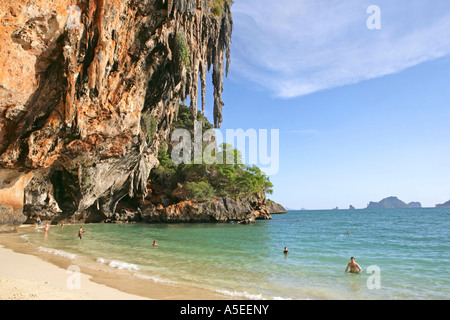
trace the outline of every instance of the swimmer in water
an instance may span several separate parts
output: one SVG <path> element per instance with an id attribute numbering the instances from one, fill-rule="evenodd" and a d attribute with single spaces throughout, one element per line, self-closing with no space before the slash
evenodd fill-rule
<path id="1" fill-rule="evenodd" d="M 78 236 L 79 240 L 82 240 L 82 235 L 84 232 L 83 227 L 81 227 L 78 232 Z"/>
<path id="2" fill-rule="evenodd" d="M 284 254 L 288 254 L 288 250 L 287 247 L 284 247 L 284 252 L 283 250 Z"/>
<path id="3" fill-rule="evenodd" d="M 353 257 L 350 258 L 351 262 L 349 263 L 348 264 L 346 270 L 345 268 L 345 273 L 347 273 L 347 271 L 350 267 L 350 273 L 358 273 L 362 271 L 362 268 L 355 262 L 355 258 Z"/>

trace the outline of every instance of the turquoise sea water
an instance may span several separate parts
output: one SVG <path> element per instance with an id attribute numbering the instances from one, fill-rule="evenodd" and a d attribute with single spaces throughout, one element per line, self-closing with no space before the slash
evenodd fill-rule
<path id="1" fill-rule="evenodd" d="M 68 259 L 89 258 L 93 263 L 106 264 L 119 269 L 128 269 L 134 276 L 155 281 L 171 282 L 192 285 L 240 298 L 261 299 L 450 299 L 450 209 L 440 208 L 423 209 L 290 211 L 286 214 L 274 215 L 272 220 L 259 221 L 251 225 L 229 224 L 171 224 L 157 225 L 135 224 L 100 224 L 84 225 L 85 233 L 82 240 L 77 239 L 78 225 L 52 226 L 46 237 L 42 229 L 32 231 L 23 237 L 40 250 L 64 256 Z M 364 270 L 359 274 L 345 274 L 344 270 L 352 255 Z M 284 246 L 289 249 L 289 255 L 283 255 Z M 157 241 L 158 247 L 152 247 L 153 239 Z"/>

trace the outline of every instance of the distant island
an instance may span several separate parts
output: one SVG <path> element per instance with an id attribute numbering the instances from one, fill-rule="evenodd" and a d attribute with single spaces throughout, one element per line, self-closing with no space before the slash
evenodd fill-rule
<path id="1" fill-rule="evenodd" d="M 450 200 L 442 204 L 436 204 L 436 207 L 441 208 L 449 208 L 450 206 Z"/>
<path id="2" fill-rule="evenodd" d="M 411 202 L 408 204 L 410 208 L 422 208 L 422 206 L 420 202 Z"/>
<path id="3" fill-rule="evenodd" d="M 422 206 L 420 202 L 412 202 L 408 203 L 408 204 L 397 198 L 397 197 L 392 196 L 382 200 L 379 202 L 370 202 L 367 207 L 367 209 L 381 209 L 402 208 L 422 208 Z"/>

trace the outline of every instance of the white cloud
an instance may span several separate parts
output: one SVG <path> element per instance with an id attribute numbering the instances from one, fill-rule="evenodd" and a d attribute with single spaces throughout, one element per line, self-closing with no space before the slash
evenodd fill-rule
<path id="1" fill-rule="evenodd" d="M 234 20 L 232 59 L 232 72 L 273 91 L 274 95 L 284 98 L 290 98 L 395 73 L 420 63 L 448 55 L 450 51 L 450 2 L 446 0 L 435 0 L 431 6 L 427 0 L 408 1 L 404 0 L 391 1 L 387 0 L 376 0 L 377 4 L 381 9 L 381 30 L 369 30 L 366 26 L 366 22 L 370 15 L 366 11 L 371 2 L 360 0 L 343 1 L 333 0 L 237 0 L 232 8 Z"/>

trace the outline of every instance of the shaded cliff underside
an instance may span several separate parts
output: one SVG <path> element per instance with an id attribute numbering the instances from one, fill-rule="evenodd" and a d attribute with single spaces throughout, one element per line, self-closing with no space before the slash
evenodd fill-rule
<path id="1" fill-rule="evenodd" d="M 147 181 L 151 170 L 159 165 L 157 156 L 160 143 L 167 139 L 171 124 L 178 114 L 179 102 L 189 97 L 193 117 L 197 116 L 197 96 L 201 97 L 201 108 L 204 112 L 207 72 L 211 70 L 214 89 L 214 126 L 220 127 L 222 120 L 222 107 L 223 75 L 229 71 L 232 22 L 229 1 L 191 0 L 76 0 L 0 0 L 0 225 L 0 229 L 7 230 L 37 215 L 55 221 L 67 219 L 97 222 L 116 218 L 118 202 L 124 198 L 145 200 L 148 195 Z M 223 207 L 232 207 L 225 200 Z"/>

